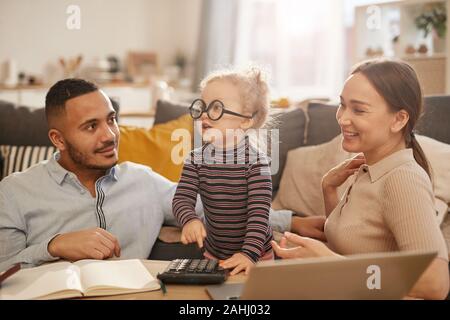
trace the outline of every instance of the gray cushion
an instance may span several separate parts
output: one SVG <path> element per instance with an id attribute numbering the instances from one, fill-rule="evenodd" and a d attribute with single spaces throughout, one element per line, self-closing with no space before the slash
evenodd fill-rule
<path id="1" fill-rule="evenodd" d="M 307 132 L 308 132 L 306 143 L 304 145 L 304 135 L 306 122 L 306 118 L 303 110 L 299 109 L 283 113 L 276 118 L 280 131 L 279 160 L 279 169 L 277 173 L 272 176 L 273 192 L 274 198 L 278 190 L 284 168 L 286 163 L 288 151 L 303 146 L 315 145 L 327 142 L 340 133 L 340 129 L 335 117 L 337 107 L 333 105 L 315 103 L 311 103 L 308 107 L 308 113 L 310 120 Z"/>
<path id="2" fill-rule="evenodd" d="M 310 119 L 308 130 L 308 135 L 306 145 L 309 146 L 321 144 L 329 141 L 339 134 L 341 131 L 336 119 L 337 106 L 333 105 L 317 103 L 311 103 L 308 107 L 308 112 Z"/>
<path id="3" fill-rule="evenodd" d="M 158 100 L 157 103 L 155 115 L 154 124 L 158 124 L 167 122 L 175 119 L 185 114 L 189 113 L 189 109 L 188 109 L 190 105 L 186 104 L 179 103 L 175 103 L 164 100 Z"/>
<path id="4" fill-rule="evenodd" d="M 16 145 L 20 146 L 24 145 L 39 146 L 50 146 L 51 143 L 47 135 L 48 130 L 46 121 L 44 108 L 36 109 L 25 107 L 19 107 L 14 104 L 8 102 L 0 101 L 0 145 Z"/>
<path id="5" fill-rule="evenodd" d="M 274 116 L 275 123 L 274 128 L 279 128 L 279 169 L 277 173 L 272 176 L 273 193 L 274 197 L 278 190 L 283 170 L 286 163 L 288 151 L 303 146 L 305 123 L 306 118 L 302 109 L 296 109 L 291 111 L 281 113 Z"/>
<path id="6" fill-rule="evenodd" d="M 425 135 L 432 138 L 445 143 L 450 144 L 450 96 L 431 96 L 425 98 L 424 105 L 425 103 L 424 112 L 422 117 L 417 125 L 417 130 L 420 134 Z"/>

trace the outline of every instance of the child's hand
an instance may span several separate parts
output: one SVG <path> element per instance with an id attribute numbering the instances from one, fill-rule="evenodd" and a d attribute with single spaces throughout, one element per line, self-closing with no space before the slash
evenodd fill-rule
<path id="1" fill-rule="evenodd" d="M 233 255 L 233 256 L 226 260 L 219 265 L 225 269 L 229 269 L 234 268 L 230 275 L 235 275 L 242 271 L 245 271 L 245 275 L 248 275 L 250 269 L 254 264 L 254 262 L 248 258 L 248 257 L 241 253 L 237 253 Z"/>
<path id="2" fill-rule="evenodd" d="M 206 230 L 203 224 L 200 220 L 196 219 L 189 221 L 182 229 L 181 237 L 181 241 L 183 244 L 187 244 L 197 242 L 199 248 L 203 248 L 203 240 L 206 236 Z"/>

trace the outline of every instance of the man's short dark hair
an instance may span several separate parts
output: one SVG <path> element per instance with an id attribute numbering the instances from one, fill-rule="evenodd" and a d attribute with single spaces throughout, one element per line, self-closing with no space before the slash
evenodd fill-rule
<path id="1" fill-rule="evenodd" d="M 45 107 L 45 111 L 48 122 L 50 117 L 59 115 L 65 111 L 65 104 L 67 100 L 86 94 L 99 90 L 99 88 L 94 84 L 88 81 L 81 79 L 73 78 L 61 80 L 54 84 L 49 90 L 46 96 Z"/>

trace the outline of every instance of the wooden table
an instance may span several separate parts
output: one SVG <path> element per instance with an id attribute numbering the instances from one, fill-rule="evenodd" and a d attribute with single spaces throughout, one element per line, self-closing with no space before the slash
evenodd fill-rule
<path id="1" fill-rule="evenodd" d="M 162 290 L 153 291 L 141 293 L 137 293 L 121 295 L 87 298 L 83 298 L 83 300 L 210 300 L 210 298 L 206 291 L 205 285 L 166 285 L 167 293 L 163 294 Z M 146 260 L 142 260 L 142 262 L 153 276 L 156 278 L 156 275 L 163 272 L 170 262 L 171 261 Z M 242 273 L 237 275 L 229 277 L 225 283 L 241 283 L 245 281 L 246 276 Z"/>

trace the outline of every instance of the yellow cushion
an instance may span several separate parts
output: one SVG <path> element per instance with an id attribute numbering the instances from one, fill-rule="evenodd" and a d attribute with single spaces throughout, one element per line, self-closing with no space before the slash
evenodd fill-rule
<path id="1" fill-rule="evenodd" d="M 172 149 L 178 155 L 182 157 L 186 157 L 191 149 L 191 139 L 187 139 L 186 153 L 181 152 L 181 139 L 174 141 L 171 140 L 172 134 L 175 129 L 186 129 L 189 133 L 189 137 L 193 137 L 193 123 L 190 115 L 184 115 L 177 119 L 161 124 L 154 125 L 150 130 L 142 128 L 127 126 L 119 126 L 121 135 L 119 146 L 119 163 L 126 161 L 130 161 L 151 167 L 153 171 L 158 173 L 172 181 L 177 182 L 180 178 L 183 165 L 179 158 L 174 162 L 172 158 Z"/>

